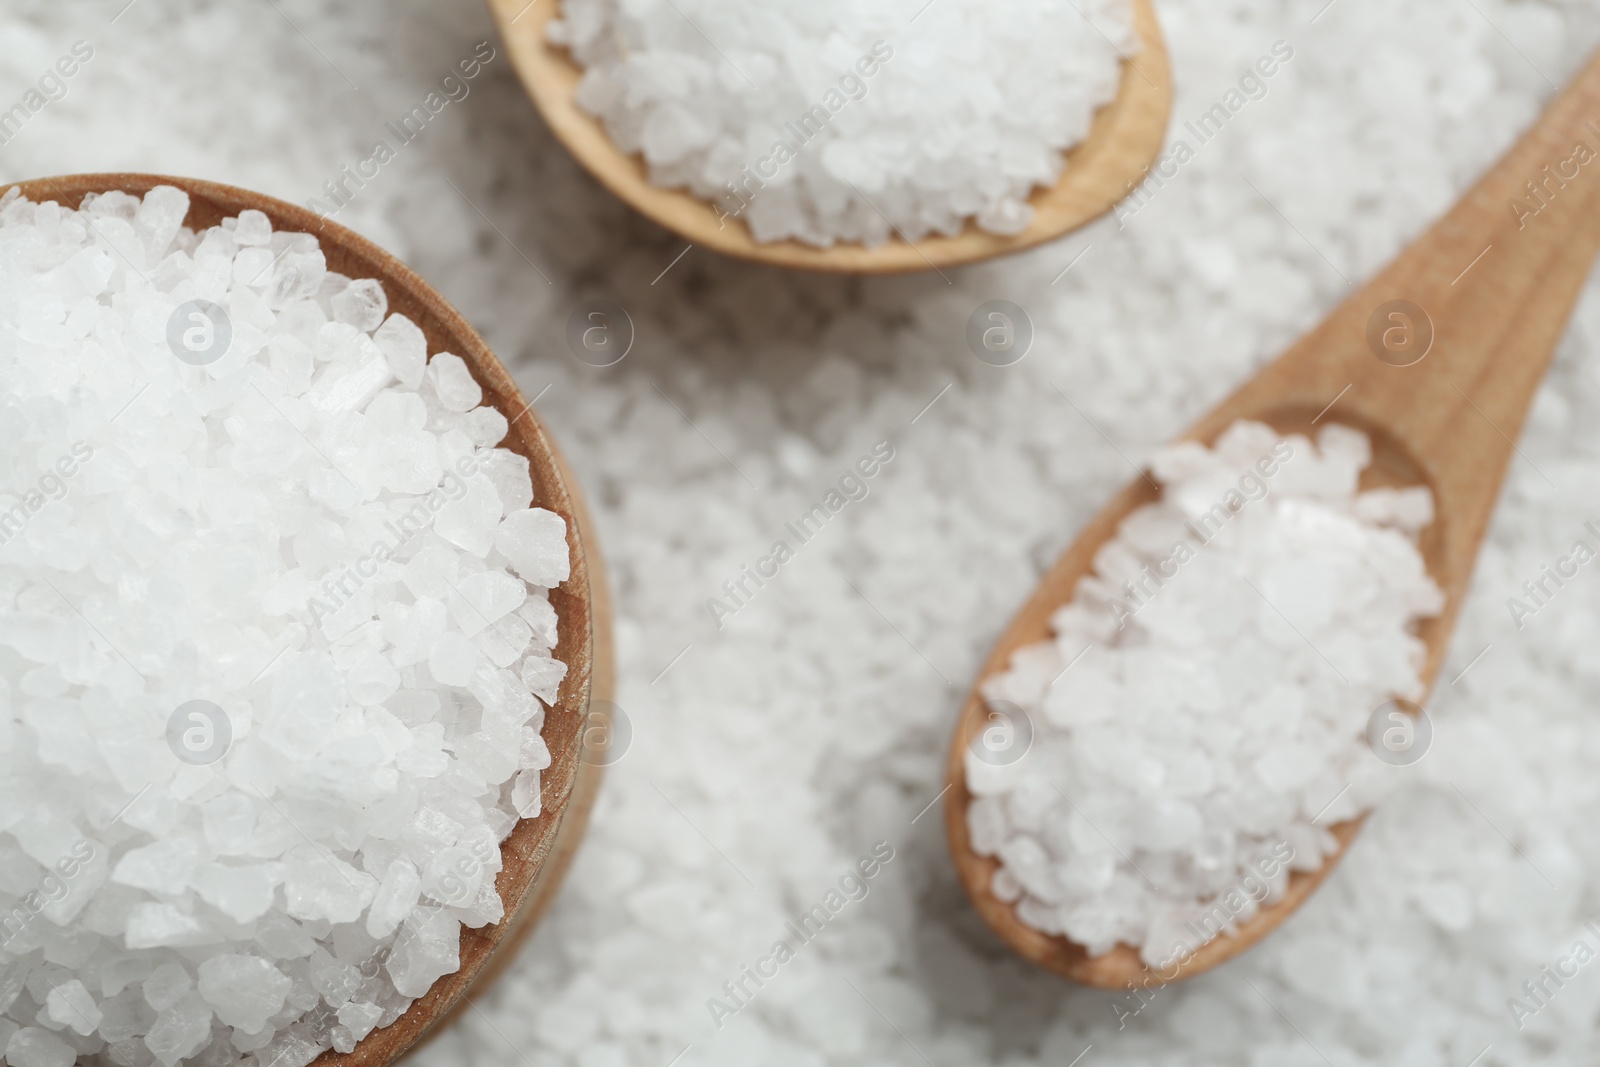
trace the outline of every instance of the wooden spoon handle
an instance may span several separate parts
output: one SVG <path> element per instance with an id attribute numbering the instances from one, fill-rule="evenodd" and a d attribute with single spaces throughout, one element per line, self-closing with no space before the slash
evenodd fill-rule
<path id="1" fill-rule="evenodd" d="M 1407 458 L 1394 480 L 1423 482 L 1434 490 L 1437 513 L 1449 522 L 1435 522 L 1429 568 L 1448 596 L 1446 612 L 1428 625 L 1452 628 L 1521 426 L 1600 245 L 1600 57 L 1598 52 L 1534 125 L 1455 207 L 1385 269 L 1345 301 L 1328 319 L 1194 427 L 1189 436 L 1209 440 L 1243 411 L 1287 430 L 1306 429 L 1327 408 L 1327 420 L 1355 424 L 1373 436 L 1378 449 Z M 1431 685 L 1448 642 L 1436 642 L 1424 678 Z"/>

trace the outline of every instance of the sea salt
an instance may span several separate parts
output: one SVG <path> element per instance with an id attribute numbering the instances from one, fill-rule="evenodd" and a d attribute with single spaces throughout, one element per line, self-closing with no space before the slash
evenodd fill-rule
<path id="1" fill-rule="evenodd" d="M 570 159 L 505 73 L 445 110 L 340 216 L 439 280 L 505 340 L 501 350 L 530 398 L 552 382 L 540 405 L 587 484 L 616 590 L 620 702 L 637 722 L 632 747 L 607 773 L 594 817 L 564 888 L 530 944 L 467 1012 L 407 1059 L 420 1067 L 563 1063 L 692 1067 L 889 1063 L 1077 1067 L 1219 1067 L 1416 1062 L 1475 1067 L 1593 1067 L 1594 963 L 1519 1031 L 1505 1004 L 1600 911 L 1596 880 L 1600 678 L 1592 648 L 1600 609 L 1589 567 L 1519 632 L 1505 602 L 1580 535 L 1600 496 L 1600 277 L 1593 278 L 1524 431 L 1429 708 L 1435 742 L 1309 904 L 1256 948 L 1223 968 L 1158 991 L 1115 996 L 1043 975 L 985 932 L 953 875 L 941 823 L 944 761 L 955 707 L 995 636 L 1075 530 L 1130 476 L 1125 461 L 1189 423 L 1330 311 L 1357 286 L 1454 201 L 1586 60 L 1600 30 L 1596 0 L 1476 0 L 1470 4 L 1332 5 L 1272 0 L 1239 6 L 1167 0 L 1156 4 L 1174 61 L 1174 143 L 1284 36 L 1296 59 L 1122 229 L 1110 216 L 1074 240 L 949 276 L 856 286 L 747 269 L 692 250 L 653 287 L 647 285 L 684 248 L 627 213 Z M 132 166 L 252 177 L 295 199 L 312 195 L 424 89 L 493 31 L 486 8 L 333 4 L 291 24 L 267 4 L 234 5 L 203 23 L 208 43 L 174 64 L 174 23 L 142 2 L 117 21 L 65 101 L 49 104 L 3 149 L 14 174 L 56 174 L 109 151 Z M 703 602 L 885 433 L 901 458 L 724 631 L 693 628 Z M 879 835 L 903 853 L 871 891 L 720 1031 L 705 1005 Z M 627 304 L 655 361 L 597 374 L 556 344 L 576 303 L 598 292 Z M 23 0 L 0 17 L 20 90 L 85 29 L 73 5 Z M 975 364 L 960 335 L 974 307 L 1002 296 L 1034 316 L 1034 350 L 1009 369 Z M 328 105 L 338 67 L 390 112 Z M 407 723 L 438 714 L 404 688 L 386 705 Z M 725 463 L 657 388 L 735 461 Z M 19 1026 L 43 1028 L 0 1014 L 0 1047 Z M 1509 250 L 1498 242 L 1455 289 Z M 0 457 L 12 447 L 0 399 Z"/>
<path id="2" fill-rule="evenodd" d="M 1001 861 L 991 887 L 1030 927 L 1067 937 L 1097 956 L 1124 942 L 1169 978 L 1193 951 L 1281 897 L 1291 872 L 1317 870 L 1337 845 L 1327 827 L 1372 808 L 1388 781 L 1365 741 L 1369 719 L 1393 698 L 1421 699 L 1425 649 L 1414 627 L 1444 605 L 1414 540 L 1432 518 L 1431 494 L 1423 487 L 1358 491 L 1358 479 L 1371 460 L 1368 438 L 1344 426 L 1326 425 L 1314 441 L 1298 434 L 1282 440 L 1265 424 L 1238 421 L 1210 448 L 1187 442 L 1158 451 L 1150 467 L 1164 495 L 1132 512 L 1102 548 L 1071 602 L 1052 615 L 1053 640 L 1018 650 L 1006 671 L 982 683 L 990 721 L 965 754 L 972 847 Z"/>
<path id="3" fill-rule="evenodd" d="M 565 521 L 535 503 L 527 461 L 497 446 L 508 428 L 457 355 L 428 352 L 422 330 L 389 307 L 382 283 L 328 272 L 315 238 L 278 231 L 255 210 L 198 234 L 182 227 L 188 196 L 161 187 L 140 198 L 109 192 L 70 212 L 7 194 L 0 206 L 0 860 L 0 1050 L 14 1067 L 64 1067 L 79 1059 L 136 1067 L 192 1063 L 296 1067 L 390 1023 L 440 976 L 456 969 L 461 928 L 500 920 L 498 844 L 523 813 L 539 811 L 543 713 L 564 677 L 548 590 L 569 576 Z"/>
<path id="4" fill-rule="evenodd" d="M 876 246 L 897 233 L 908 239 L 959 232 L 969 219 L 993 234 L 1019 234 L 1033 219 L 1030 192 L 1060 179 L 1064 151 L 1086 138 L 1096 110 L 1116 96 L 1124 57 L 1139 50 L 1128 0 L 1053 0 L 995 8 L 975 0 L 907 0 L 882 5 L 819 0 L 730 5 L 709 0 L 644 5 L 616 0 L 566 0 L 547 33 L 586 69 L 575 95 L 579 106 L 600 117 L 620 150 L 642 154 L 654 184 L 683 188 L 716 204 L 721 219 L 741 218 L 760 242 L 792 238 L 820 247 L 847 240 Z"/>

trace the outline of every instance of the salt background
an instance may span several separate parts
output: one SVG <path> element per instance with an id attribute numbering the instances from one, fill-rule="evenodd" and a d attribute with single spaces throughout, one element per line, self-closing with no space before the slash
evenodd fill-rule
<path id="1" fill-rule="evenodd" d="M 692 251 L 652 285 L 685 244 L 637 218 L 579 170 L 543 128 L 501 54 L 339 217 L 410 261 L 484 330 L 551 425 L 588 493 L 617 592 L 621 703 L 634 723 L 633 749 L 611 770 L 586 844 L 558 903 L 511 971 L 414 1063 L 640 1065 L 763 1064 L 994 1063 L 1105 1064 L 1388 1064 L 1487 1065 L 1591 1063 L 1600 982 L 1588 967 L 1518 1034 L 1504 1002 L 1599 915 L 1597 600 L 1588 568 L 1518 632 L 1504 600 L 1572 544 L 1600 494 L 1599 295 L 1591 284 L 1530 419 L 1434 701 L 1435 741 L 1326 886 L 1286 928 L 1235 964 L 1158 996 L 1119 1032 L 1110 994 L 1068 986 L 1016 960 L 982 927 L 955 883 L 935 806 L 953 714 L 991 642 L 1047 564 L 1144 457 L 1304 331 L 1446 207 L 1530 120 L 1600 35 L 1600 5 L 1454 0 L 1397 8 L 1367 0 L 1324 2 L 1225 4 L 1159 2 L 1178 81 L 1174 137 L 1281 37 L 1296 58 L 1122 230 L 1110 220 L 1030 254 L 983 267 L 869 281 L 784 274 Z M 208 176 L 304 202 L 493 31 L 477 3 L 184 5 L 116 0 L 68 6 L 28 0 L 0 14 L 0 101 L 12 102 L 81 37 L 96 57 L 0 153 L 0 178 L 122 168 Z M 703 604 L 880 438 L 895 445 L 895 462 L 719 634 Z M 898 850 L 862 904 L 852 904 L 725 1028 L 714 1032 L 705 1004 L 881 837 Z M 568 314 L 590 296 L 623 303 L 639 329 L 629 358 L 603 371 L 577 362 L 562 345 Z M 998 369 L 972 358 L 962 332 L 975 306 L 997 296 L 1028 308 L 1039 333 L 1025 361 Z"/>

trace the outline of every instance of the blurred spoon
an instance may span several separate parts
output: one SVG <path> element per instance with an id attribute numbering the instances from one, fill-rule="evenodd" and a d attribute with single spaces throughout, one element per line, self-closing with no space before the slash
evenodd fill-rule
<path id="1" fill-rule="evenodd" d="M 1168 55 L 1151 0 L 1132 0 L 1140 50 L 1125 62 L 1119 95 L 1097 113 L 1088 138 L 1066 154 L 1066 163 L 1057 185 L 1036 191 L 1030 199 L 1036 215 L 1025 231 L 1010 237 L 986 233 L 970 221 L 957 236 L 932 235 L 911 243 L 895 237 L 874 248 L 852 242 L 821 249 L 792 240 L 758 242 L 740 219 L 723 223 L 714 205 L 689 193 L 652 185 L 640 157 L 619 151 L 598 119 L 576 106 L 574 92 L 582 74 L 564 49 L 546 42 L 546 27 L 559 16 L 557 0 L 489 0 L 489 7 L 524 87 L 556 136 L 601 183 L 634 208 L 693 244 L 745 259 L 796 269 L 861 274 L 899 273 L 955 266 L 1016 252 L 1062 236 L 1107 212 L 1138 183 L 1162 146 L 1171 109 L 1172 89 Z"/>

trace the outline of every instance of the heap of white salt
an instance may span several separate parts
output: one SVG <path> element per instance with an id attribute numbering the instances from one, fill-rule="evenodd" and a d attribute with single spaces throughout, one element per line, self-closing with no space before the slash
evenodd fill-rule
<path id="1" fill-rule="evenodd" d="M 548 590 L 569 577 L 564 520 L 533 505 L 528 461 L 497 446 L 509 430 L 456 355 L 428 352 L 423 332 L 403 315 L 388 315 L 383 285 L 330 273 L 314 236 L 275 231 L 256 210 L 196 234 L 183 226 L 188 196 L 159 187 L 140 200 L 118 192 L 86 199 L 80 212 L 7 194 L 0 202 L 0 1049 L 14 1067 L 59 1067 L 96 1058 L 125 1067 L 190 1062 L 296 1067 L 388 1024 L 458 962 L 459 930 L 501 920 L 499 844 L 519 818 L 539 812 L 543 714 L 565 676 Z"/>
<path id="2" fill-rule="evenodd" d="M 1048 0 L 997 7 L 979 0 L 910 0 L 865 4 L 842 0 L 768 0 L 739 4 L 708 0 L 643 5 L 615 0 L 564 0 L 548 35 L 586 69 L 575 96 L 580 106 L 602 119 L 613 142 L 625 152 L 642 154 L 654 184 L 685 189 L 716 204 L 723 216 L 743 219 L 760 242 L 792 238 L 823 247 L 840 240 L 878 244 L 898 232 L 908 239 L 959 232 L 969 218 L 991 233 L 1018 234 L 1033 218 L 1029 192 L 1059 180 L 1064 151 L 1086 138 L 1096 110 L 1116 96 L 1124 57 L 1138 50 L 1129 0 Z"/>
<path id="3" fill-rule="evenodd" d="M 1009 668 L 982 687 L 994 722 L 966 754 L 971 841 L 976 851 L 1002 860 L 991 887 L 1029 926 L 1068 937 L 1099 956 L 1119 942 L 1137 946 L 1152 967 L 1177 968 L 1192 951 L 1281 895 L 1291 870 L 1315 870 L 1336 844 L 1326 827 L 1372 807 L 1385 769 L 1362 740 L 1369 717 L 1394 696 L 1419 699 L 1425 650 L 1413 626 L 1444 603 L 1413 540 L 1433 515 L 1426 488 L 1358 492 L 1358 477 L 1370 461 L 1369 441 L 1359 432 L 1330 424 L 1313 443 L 1300 435 L 1281 440 L 1268 426 L 1240 421 L 1210 449 L 1186 442 L 1160 451 L 1151 468 L 1164 487 L 1162 499 L 1133 511 L 1096 557 L 1094 571 L 1053 619 L 1054 640 L 1018 651 Z"/>

